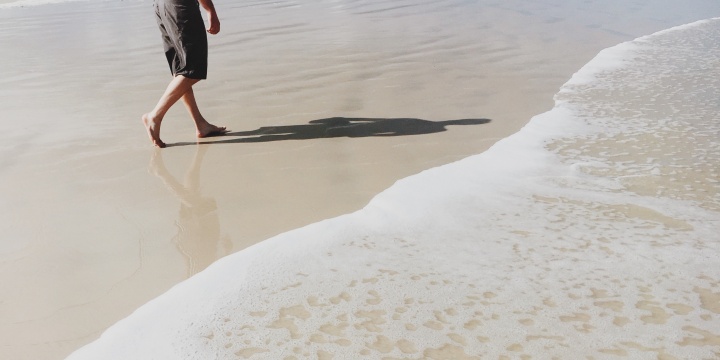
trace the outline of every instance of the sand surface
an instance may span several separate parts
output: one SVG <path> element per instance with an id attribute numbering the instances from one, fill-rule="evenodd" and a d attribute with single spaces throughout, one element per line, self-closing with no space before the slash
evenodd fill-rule
<path id="1" fill-rule="evenodd" d="M 519 129 L 533 116 L 550 108 L 557 88 L 601 49 L 644 34 L 705 17 L 715 8 L 706 1 L 689 2 L 680 9 L 656 8 L 642 1 L 582 4 L 509 2 L 468 4 L 463 2 L 367 1 L 305 4 L 291 1 L 217 2 L 223 26 L 221 34 L 211 38 L 211 67 L 208 81 L 197 85 L 196 94 L 206 117 L 233 130 L 230 137 L 207 139 L 208 145 L 196 146 L 190 121 L 180 106 L 171 111 L 163 127 L 163 139 L 174 146 L 158 152 L 150 146 L 138 116 L 151 108 L 169 79 L 149 1 L 91 1 L 0 10 L 0 46 L 13 54 L 1 57 L 0 102 L 4 130 L 0 137 L 0 224 L 4 234 L 0 243 L 0 334 L 3 359 L 58 359 L 96 338 L 106 328 L 173 285 L 208 266 L 213 260 L 283 232 L 362 208 L 375 195 L 399 179 L 480 152 Z"/>

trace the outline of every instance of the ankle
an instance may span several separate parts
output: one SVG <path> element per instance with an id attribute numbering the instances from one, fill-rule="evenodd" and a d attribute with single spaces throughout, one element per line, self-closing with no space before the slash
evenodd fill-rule
<path id="1" fill-rule="evenodd" d="M 152 112 L 148 113 L 148 117 L 152 122 L 156 124 L 160 124 L 162 121 L 164 116 L 163 115 L 165 114 L 160 114 L 154 111 L 150 111 Z"/>

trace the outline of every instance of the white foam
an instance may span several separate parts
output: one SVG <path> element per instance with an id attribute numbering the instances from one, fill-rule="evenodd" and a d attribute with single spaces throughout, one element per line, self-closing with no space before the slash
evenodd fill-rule
<path id="1" fill-rule="evenodd" d="M 719 351 L 720 317 L 716 304 L 720 287 L 717 195 L 695 198 L 684 185 L 707 186 L 717 194 L 718 181 L 699 184 L 687 172 L 708 166 L 707 179 L 717 180 L 717 137 L 673 144 L 706 131 L 717 135 L 718 123 L 692 122 L 718 110 L 718 103 L 691 103 L 718 76 L 717 69 L 703 67 L 705 77 L 679 82 L 672 76 L 714 57 L 691 39 L 716 37 L 720 28 L 717 18 L 681 27 L 606 49 L 581 70 L 558 92 L 555 109 L 537 116 L 518 133 L 497 143 L 487 152 L 401 180 L 360 211 L 286 233 L 225 258 L 142 307 L 106 331 L 99 340 L 75 352 L 69 359 L 125 359 L 326 358 L 346 359 L 414 356 L 459 359 L 528 355 L 567 358 L 614 355 L 636 358 L 709 358 Z M 674 89 L 657 82 L 667 76 L 691 98 L 673 103 Z M 695 52 L 696 58 L 671 57 L 681 51 Z M 671 162 L 688 154 L 696 163 Z M 640 176 L 647 180 L 639 184 L 629 181 Z M 673 175 L 683 183 L 672 185 Z"/>

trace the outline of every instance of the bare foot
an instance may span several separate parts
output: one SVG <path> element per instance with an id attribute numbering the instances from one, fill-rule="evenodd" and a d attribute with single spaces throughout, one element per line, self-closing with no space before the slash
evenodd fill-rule
<path id="1" fill-rule="evenodd" d="M 165 148 L 166 144 L 161 140 L 159 136 L 160 128 L 160 123 L 150 119 L 149 114 L 143 114 L 142 119 L 143 123 L 146 129 L 150 139 L 154 145 L 160 148 Z"/>
<path id="2" fill-rule="evenodd" d="M 198 129 L 196 134 L 198 138 L 203 138 L 215 136 L 220 136 L 225 134 L 230 131 L 225 127 L 221 127 L 213 125 L 209 123 L 205 123 L 207 124 Z"/>

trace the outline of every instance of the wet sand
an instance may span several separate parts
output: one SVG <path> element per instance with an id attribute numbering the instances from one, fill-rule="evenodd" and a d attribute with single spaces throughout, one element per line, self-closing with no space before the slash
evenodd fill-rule
<path id="1" fill-rule="evenodd" d="M 287 1 L 236 3 L 217 0 L 223 26 L 220 36 L 210 37 L 211 61 L 209 79 L 195 88 L 204 116 L 233 130 L 229 136 L 194 142 L 192 123 L 179 105 L 168 114 L 161 134 L 170 147 L 159 152 L 150 146 L 139 117 L 153 105 L 169 80 L 149 2 L 94 1 L 1 10 L 0 45 L 15 54 L 0 60 L 6 75 L 0 80 L 3 132 L 0 136 L 0 213 L 4 241 L 0 244 L 0 280 L 6 289 L 0 296 L 0 331 L 3 357 L 18 359 L 56 359 L 95 339 L 103 330 L 149 300 L 223 256 L 280 233 L 362 208 L 372 197 L 401 178 L 484 151 L 496 141 L 517 131 L 533 116 L 550 108 L 557 88 L 602 48 L 651 32 L 704 17 L 707 11 L 694 3 L 681 10 L 657 10 L 638 2 L 621 5 L 567 5 L 511 3 L 475 5 L 458 2 L 349 2 L 310 5 Z"/>

